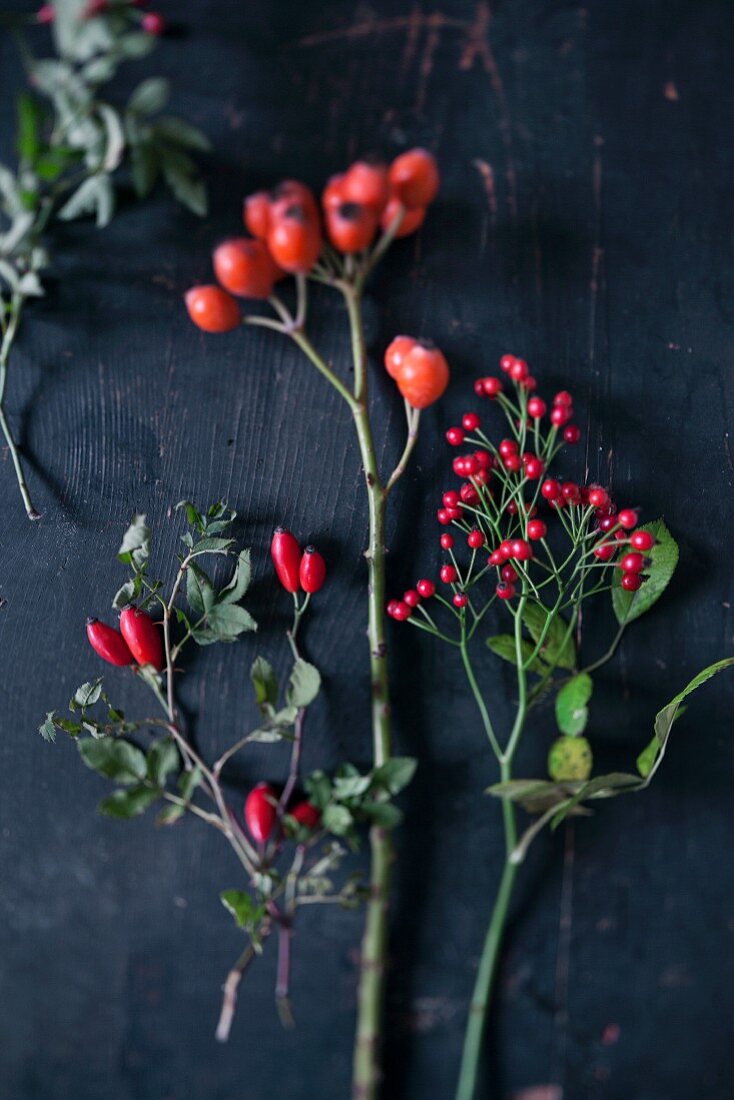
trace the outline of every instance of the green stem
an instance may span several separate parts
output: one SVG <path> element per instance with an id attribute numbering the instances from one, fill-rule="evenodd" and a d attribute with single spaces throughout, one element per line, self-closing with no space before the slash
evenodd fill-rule
<path id="1" fill-rule="evenodd" d="M 10 314 L 0 347 L 0 426 L 10 452 L 16 478 L 27 516 L 31 520 L 40 519 L 40 514 L 33 505 L 17 446 L 5 413 L 4 399 L 11 348 L 19 325 L 23 301 L 22 295 L 14 294 L 11 301 Z"/>

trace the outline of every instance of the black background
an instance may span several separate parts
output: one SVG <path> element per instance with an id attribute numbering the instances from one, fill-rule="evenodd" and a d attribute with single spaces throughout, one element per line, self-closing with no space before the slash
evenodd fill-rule
<path id="1" fill-rule="evenodd" d="M 221 981 L 241 943 L 216 894 L 241 883 L 227 847 L 195 822 L 157 833 L 147 818 L 128 824 L 98 819 L 93 808 L 106 789 L 66 742 L 50 748 L 34 732 L 42 716 L 100 669 L 83 638 L 87 614 L 105 615 L 123 572 L 113 557 L 132 511 L 146 511 L 158 533 L 158 562 L 169 563 L 179 534 L 166 509 L 185 495 L 204 503 L 224 495 L 244 516 L 242 535 L 257 559 L 253 609 L 263 622 L 258 646 L 282 663 L 287 598 L 274 590 L 264 554 L 276 520 L 325 547 L 332 575 L 305 637 L 327 685 L 309 725 L 306 767 L 368 761 L 362 562 L 366 516 L 351 423 L 338 398 L 282 338 L 261 331 L 205 338 L 186 321 L 180 295 L 191 282 L 209 278 L 209 246 L 238 228 L 242 193 L 295 173 L 316 186 L 360 152 L 427 144 L 440 160 L 445 185 L 422 234 L 398 246 L 372 285 L 369 312 L 376 412 L 386 465 L 401 443 L 402 410 L 378 362 L 396 330 L 434 337 L 448 353 L 455 380 L 440 408 L 427 415 L 415 462 L 392 502 L 390 578 L 393 593 L 435 565 L 437 495 L 452 481 L 442 431 L 470 404 L 470 383 L 508 349 L 527 357 L 547 394 L 567 385 L 574 393 L 585 441 L 568 460 L 569 472 L 611 482 L 620 498 L 666 519 L 681 543 L 681 566 L 664 601 L 632 630 L 597 686 L 591 729 L 598 765 L 627 767 L 650 733 L 653 714 L 701 666 L 731 652 L 732 382 L 732 15 L 727 0 L 690 2 L 482 3 L 198 3 L 175 6 L 187 35 L 164 41 L 152 67 L 173 77 L 176 109 L 211 134 L 211 217 L 202 224 L 160 196 L 143 207 L 127 202 L 104 234 L 83 223 L 60 230 L 49 296 L 29 311 L 13 368 L 7 405 L 20 432 L 43 522 L 31 527 L 23 518 L 8 455 L 3 451 L 0 568 L 3 729 L 0 745 L 0 1090 L 4 1096 L 61 1100 L 346 1097 L 361 914 L 305 911 L 296 942 L 293 989 L 298 1028 L 284 1034 L 272 1006 L 273 952 L 249 973 L 229 1046 L 213 1042 Z M 540 842 L 521 879 L 491 1032 L 492 1097 L 514 1096 L 530 1086 L 556 1085 L 567 1098 L 716 1099 L 733 1093 L 731 683 L 723 675 L 694 700 L 651 791 L 602 806 L 596 816 Z M 386 1055 L 389 1098 L 450 1097 L 457 1067 L 466 1005 L 502 855 L 498 807 L 481 793 L 494 771 L 455 657 L 405 627 L 392 629 L 397 748 L 421 757 L 420 775 L 406 796 L 394 893 Z M 183 691 L 203 750 L 211 757 L 251 721 L 246 675 L 255 641 L 195 655 Z M 317 299 L 313 328 L 332 362 L 347 371 L 347 335 L 337 301 Z M 12 89 L 20 78 L 13 42 L 2 40 L 2 150 L 10 147 Z M 259 746 L 242 762 L 240 780 L 283 776 L 286 748 Z M 542 768 L 553 725 L 545 713 L 527 738 L 522 770 Z M 480 656 L 485 683 L 504 721 L 512 682 Z M 611 625 L 605 611 L 584 620 L 584 648 L 595 655 Z M 149 704 L 113 671 L 106 682 L 132 713 Z"/>

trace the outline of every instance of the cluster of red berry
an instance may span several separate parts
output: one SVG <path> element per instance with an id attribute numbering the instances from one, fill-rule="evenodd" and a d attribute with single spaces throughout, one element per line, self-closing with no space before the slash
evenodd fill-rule
<path id="1" fill-rule="evenodd" d="M 424 149 L 413 149 L 397 157 L 389 166 L 360 159 L 344 173 L 331 177 L 322 194 L 321 209 L 313 193 L 305 184 L 294 180 L 283 181 L 270 192 L 259 191 L 244 199 L 244 223 L 252 237 L 233 238 L 218 246 L 213 257 L 215 274 L 220 285 L 202 285 L 191 288 L 184 297 L 190 318 L 198 327 L 207 332 L 226 332 L 235 329 L 243 320 L 234 296 L 262 300 L 270 298 L 276 282 L 289 274 L 304 275 L 310 272 L 321 256 L 326 242 L 345 256 L 365 253 L 380 229 L 400 238 L 416 231 L 423 222 L 427 208 L 438 192 L 439 176 L 434 157 Z"/>
<path id="2" fill-rule="evenodd" d="M 139 8 L 145 6 L 145 0 L 128 0 L 122 3 L 111 0 L 88 0 L 81 17 L 85 20 L 89 20 L 115 12 L 126 7 L 132 9 Z M 165 31 L 167 26 L 165 18 L 159 13 L 151 11 L 143 13 L 139 18 L 141 30 L 152 36 L 161 36 Z M 45 3 L 36 11 L 36 22 L 42 25 L 49 25 L 54 22 L 56 16 L 55 5 L 51 3 Z"/>
<path id="3" fill-rule="evenodd" d="M 607 490 L 597 485 L 579 486 L 574 482 L 542 477 L 563 443 L 577 444 L 581 436 L 578 427 L 571 423 L 574 399 L 566 390 L 555 394 L 550 411 L 542 397 L 526 395 L 537 387 L 525 361 L 509 354 L 500 359 L 500 367 L 512 379 L 519 398 L 519 409 L 505 396 L 501 379 L 491 376 L 477 379 L 474 392 L 500 402 L 516 427 L 516 439 L 503 439 L 496 447 L 482 432 L 479 414 L 467 411 L 460 425 L 448 429 L 446 437 L 451 446 L 460 446 L 465 442 L 482 444 L 476 449 L 453 459 L 453 472 L 464 480 L 458 490 L 446 490 L 436 517 L 441 525 L 458 527 L 473 555 L 487 544 L 487 533 L 467 520 L 467 515 L 489 521 L 486 525 L 495 538 L 504 517 L 509 518 L 509 532 L 488 555 L 486 566 L 497 570 L 496 597 L 509 601 L 516 593 L 515 583 L 536 555 L 532 543 L 543 542 L 548 532 L 547 522 L 538 516 L 538 502 L 544 501 L 557 512 L 566 509 L 579 509 L 578 521 L 595 519 L 591 552 L 599 563 L 609 563 L 618 553 L 622 554 L 614 563 L 621 570 L 621 586 L 628 593 L 639 590 L 648 561 L 644 555 L 656 542 L 647 530 L 635 530 L 638 520 L 636 509 L 616 509 Z M 450 553 L 453 562 L 442 565 L 439 579 L 453 588 L 452 604 L 460 610 L 469 602 L 453 552 L 456 536 L 446 531 L 440 535 L 441 548 Z M 391 600 L 386 607 L 389 615 L 399 621 L 407 621 L 423 599 L 436 595 L 435 583 L 423 578 L 399 600 Z M 522 495 L 523 487 L 537 481 L 528 501 Z M 551 426 L 544 438 L 540 423 L 547 414 Z M 522 449 L 522 445 L 533 439 L 537 453 Z M 499 482 L 499 493 L 491 482 Z"/>
<path id="4" fill-rule="evenodd" d="M 120 614 L 120 629 L 118 630 L 94 618 L 87 619 L 87 637 L 94 651 L 106 662 L 115 666 L 125 666 L 135 663 L 139 665 L 152 665 L 156 671 L 161 671 L 164 664 L 164 649 L 159 627 L 145 611 L 132 605 L 127 605 Z"/>
<path id="5" fill-rule="evenodd" d="M 311 545 L 302 550 L 296 538 L 288 531 L 282 527 L 276 527 L 271 543 L 271 556 L 279 581 L 286 591 L 295 594 L 301 589 L 309 595 L 320 591 L 326 579 L 326 565 L 323 557 L 317 549 Z"/>
<path id="6" fill-rule="evenodd" d="M 244 816 L 247 827 L 254 840 L 263 846 L 275 832 L 278 825 L 279 803 L 277 792 L 271 785 L 265 782 L 260 782 L 249 792 L 244 805 Z M 321 818 L 320 811 L 308 801 L 301 799 L 286 811 L 302 827 L 313 830 L 319 825 Z"/>

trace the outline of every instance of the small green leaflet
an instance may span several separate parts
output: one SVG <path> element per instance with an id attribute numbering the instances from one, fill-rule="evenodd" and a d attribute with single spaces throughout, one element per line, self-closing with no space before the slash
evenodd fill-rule
<path id="1" fill-rule="evenodd" d="M 267 704 L 271 707 L 277 706 L 278 696 L 278 680 L 274 670 L 268 661 L 261 656 L 257 656 L 251 666 L 250 677 L 255 693 L 257 703 L 260 708 Z"/>
<path id="2" fill-rule="evenodd" d="M 165 738 L 156 742 L 149 748 L 147 756 L 147 769 L 148 777 L 160 787 L 164 787 L 169 775 L 179 769 L 180 763 L 179 753 L 175 743 L 172 738 Z"/>
<path id="3" fill-rule="evenodd" d="M 644 555 L 651 560 L 650 566 L 644 572 L 645 578 L 640 588 L 634 594 L 621 589 L 621 571 L 615 570 L 612 591 L 612 601 L 615 614 L 620 624 L 627 624 L 638 618 L 653 606 L 664 592 L 672 577 L 678 562 L 679 554 L 678 545 L 661 518 L 638 529 L 652 533 L 657 543 Z"/>
<path id="4" fill-rule="evenodd" d="M 517 665 L 515 637 L 509 635 L 498 635 L 488 639 L 487 644 L 491 651 L 504 660 L 514 665 Z M 535 649 L 534 645 L 526 639 L 522 639 L 521 644 L 522 659 L 526 666 Z M 543 662 L 540 657 L 536 657 L 528 667 L 530 671 L 542 676 L 547 671 L 547 667 Z"/>
<path id="5" fill-rule="evenodd" d="M 162 110 L 168 101 L 170 94 L 170 83 L 166 78 L 153 77 L 145 80 L 139 84 L 132 94 L 128 102 L 127 109 L 132 112 L 147 115 L 155 114 Z"/>
<path id="6" fill-rule="evenodd" d="M 678 695 L 656 714 L 653 739 L 637 759 L 637 769 L 648 784 L 663 759 L 671 728 L 677 717 L 683 700 L 695 690 L 721 671 L 734 665 L 734 657 L 720 660 L 698 673 Z"/>
<path id="7" fill-rule="evenodd" d="M 321 681 L 319 672 L 313 665 L 299 657 L 294 663 L 286 693 L 286 700 L 289 705 L 300 709 L 307 707 L 315 700 L 320 689 Z"/>
<path id="8" fill-rule="evenodd" d="M 245 595 L 249 587 L 251 579 L 251 570 L 250 549 L 244 549 L 239 553 L 235 571 L 231 580 L 221 591 L 219 595 L 220 603 L 235 603 L 240 601 Z"/>
<path id="9" fill-rule="evenodd" d="M 150 553 L 150 544 L 151 532 L 146 523 L 146 514 L 134 514 L 131 523 L 124 535 L 122 543 L 118 551 L 118 559 L 124 564 L 129 564 L 134 566 L 138 569 L 144 565 Z"/>
<path id="10" fill-rule="evenodd" d="M 186 595 L 189 605 L 196 614 L 203 615 L 211 610 L 215 603 L 216 595 L 213 585 L 206 573 L 193 562 L 188 565 L 186 572 Z"/>
<path id="11" fill-rule="evenodd" d="M 564 684 L 559 691 L 555 703 L 555 711 L 558 727 L 561 732 L 573 736 L 580 735 L 585 730 L 588 719 L 588 702 L 591 697 L 593 689 L 593 681 L 587 673 L 580 673 Z"/>
<path id="12" fill-rule="evenodd" d="M 264 908 L 256 904 L 250 894 L 245 891 L 236 889 L 224 890 L 220 895 L 220 900 L 224 906 L 233 917 L 238 927 L 251 931 L 255 929 L 256 925 L 262 918 L 264 914 Z"/>
<path id="13" fill-rule="evenodd" d="M 97 738 L 81 738 L 77 744 L 82 759 L 89 768 L 110 779 L 121 784 L 130 784 L 143 781 L 147 775 L 146 758 L 142 751 L 130 743 L 123 740 L 109 737 Z"/>
<path id="14" fill-rule="evenodd" d="M 376 787 L 384 789 L 389 795 L 396 795 L 406 787 L 412 780 L 417 768 L 417 759 L 408 757 L 393 757 L 373 771 L 373 782 Z"/>
<path id="15" fill-rule="evenodd" d="M 149 806 L 158 799 L 160 793 L 156 788 L 145 786 L 139 786 L 132 788 L 115 791 L 100 802 L 97 811 L 106 816 L 124 819 L 129 819 L 144 813 Z"/>

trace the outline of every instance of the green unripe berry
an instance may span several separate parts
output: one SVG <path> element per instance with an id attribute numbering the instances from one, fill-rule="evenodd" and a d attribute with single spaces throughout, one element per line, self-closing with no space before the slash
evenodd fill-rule
<path id="1" fill-rule="evenodd" d="M 591 748 L 586 738 L 563 735 L 556 740 L 551 747 L 548 756 L 548 771 L 551 778 L 556 781 L 584 781 L 588 779 L 592 771 L 593 759 Z"/>

